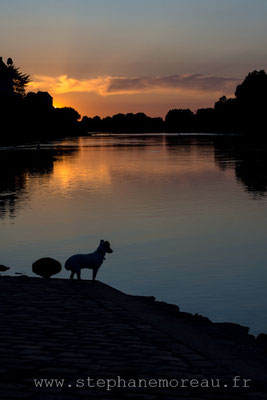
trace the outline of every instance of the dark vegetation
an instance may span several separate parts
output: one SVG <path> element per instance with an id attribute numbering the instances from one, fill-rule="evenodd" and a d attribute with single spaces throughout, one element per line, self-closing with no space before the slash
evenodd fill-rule
<path id="1" fill-rule="evenodd" d="M 198 109 L 195 113 L 188 109 L 173 109 L 168 112 L 165 118 L 152 118 L 142 113 L 117 114 L 112 117 L 101 118 L 97 116 L 92 118 L 85 116 L 81 119 L 79 113 L 71 107 L 57 108 L 53 107 L 53 99 L 47 92 L 27 93 L 25 89 L 30 81 L 30 76 L 21 72 L 19 68 L 14 66 L 12 59 L 8 59 L 6 65 L 0 57 L 0 119 L 1 123 L 0 144 L 15 142 L 36 141 L 83 134 L 90 132 L 136 133 L 169 132 L 177 133 L 184 132 L 240 133 L 257 135 L 263 137 L 266 131 L 267 91 L 267 75 L 264 70 L 250 72 L 243 82 L 237 86 L 234 98 L 221 97 L 215 104 L 213 108 L 206 108 Z"/>
<path id="2" fill-rule="evenodd" d="M 1 124 L 0 133 L 0 144 L 20 143 L 30 141 L 42 141 L 48 139 L 82 133 L 79 121 L 80 117 L 79 113 L 71 107 L 59 108 L 53 107 L 53 100 L 49 93 L 39 91 L 36 93 L 30 92 L 26 94 L 26 88 L 30 81 L 30 75 L 21 73 L 20 69 L 14 66 L 12 59 L 8 59 L 6 65 L 0 57 L 0 120 Z"/>
<path id="3" fill-rule="evenodd" d="M 103 131 L 118 132 L 186 132 L 235 133 L 259 135 L 260 136 L 266 132 L 267 97 L 267 75 L 264 70 L 250 72 L 243 82 L 237 86 L 234 98 L 229 98 L 222 96 L 215 104 L 213 108 L 204 108 L 198 109 L 195 114 L 189 109 L 173 109 L 168 112 L 164 120 L 161 118 L 151 118 L 142 113 L 134 114 L 117 114 L 112 117 L 101 118 L 97 116 L 93 118 L 83 117 L 81 124 L 86 131 L 94 131 L 99 132 Z"/>

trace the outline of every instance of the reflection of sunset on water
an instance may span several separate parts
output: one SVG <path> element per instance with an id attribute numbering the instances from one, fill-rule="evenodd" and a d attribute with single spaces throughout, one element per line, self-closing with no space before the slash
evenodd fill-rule
<path id="1" fill-rule="evenodd" d="M 118 139 L 119 147 L 115 136 L 111 138 L 107 137 L 99 137 L 87 139 L 80 139 L 79 144 L 80 146 L 78 155 L 74 157 L 67 157 L 55 163 L 51 184 L 55 186 L 55 190 L 59 189 L 68 192 L 77 188 L 82 188 L 86 190 L 104 189 L 106 192 L 110 186 L 116 185 L 116 181 L 122 177 L 152 180 L 164 179 L 166 180 L 171 179 L 175 176 L 184 180 L 188 174 L 194 174 L 200 179 L 203 174 L 205 174 L 205 180 L 209 176 L 206 174 L 214 169 L 214 151 L 209 145 L 200 147 L 196 143 L 191 146 L 186 145 L 179 147 L 174 147 L 165 140 L 162 144 L 160 136 L 155 142 L 153 147 L 146 147 L 145 144 L 139 143 L 126 148 L 122 146 L 123 142 L 123 138 Z M 139 156 L 141 151 L 142 157 Z"/>
<path id="2" fill-rule="evenodd" d="M 82 155 L 81 158 L 72 160 L 64 159 L 63 162 L 61 161 L 56 162 L 54 166 L 54 170 L 51 184 L 54 184 L 58 190 L 69 192 L 74 189 L 78 187 L 91 190 L 95 190 L 104 185 L 106 190 L 111 183 L 111 179 L 108 165 L 103 163 L 99 164 L 94 163 L 89 165 L 84 166 L 84 161 Z"/>

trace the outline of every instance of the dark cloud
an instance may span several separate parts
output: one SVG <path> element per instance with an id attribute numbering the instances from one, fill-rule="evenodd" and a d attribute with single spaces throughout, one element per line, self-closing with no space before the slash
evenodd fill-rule
<path id="1" fill-rule="evenodd" d="M 111 77 L 107 89 L 107 93 L 127 92 L 134 91 L 134 92 L 165 89 L 168 90 L 177 89 L 196 90 L 212 92 L 219 92 L 223 91 L 227 93 L 232 93 L 235 87 L 239 83 L 239 79 L 234 78 L 230 78 L 210 76 L 203 76 L 199 74 L 195 74 L 191 75 L 174 75 L 168 76 L 146 77 L 135 77 L 131 78 L 125 77 Z"/>

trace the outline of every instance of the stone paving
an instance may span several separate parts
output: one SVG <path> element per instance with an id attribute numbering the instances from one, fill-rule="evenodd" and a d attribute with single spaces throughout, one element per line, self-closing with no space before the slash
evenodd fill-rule
<path id="1" fill-rule="evenodd" d="M 127 296 L 99 282 L 93 285 L 91 281 L 74 281 L 59 279 L 44 279 L 20 277 L 0 277 L 0 295 L 1 299 L 0 316 L 1 320 L 0 341 L 1 372 L 0 395 L 1 400 L 18 399 L 50 400 L 103 399 L 142 399 L 146 400 L 169 399 L 228 399 L 251 399 L 260 400 L 267 399 L 267 393 L 262 385 L 255 384 L 248 388 L 240 387 L 243 383 L 242 379 L 236 383 L 239 387 L 232 387 L 234 377 L 242 374 L 220 364 L 218 360 L 207 357 L 182 342 L 162 329 L 151 324 L 125 306 L 123 299 Z M 142 297 L 135 302 L 142 303 Z M 218 379 L 220 387 L 211 387 L 218 385 Z"/>

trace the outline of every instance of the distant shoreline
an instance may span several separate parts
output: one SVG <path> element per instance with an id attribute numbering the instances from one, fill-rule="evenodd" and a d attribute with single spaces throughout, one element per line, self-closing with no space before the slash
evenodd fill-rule
<path id="1" fill-rule="evenodd" d="M 183 137 L 240 137 L 249 138 L 245 135 L 240 133 L 233 133 L 235 132 L 227 133 L 205 132 L 183 132 L 179 133 L 171 132 L 127 132 L 123 131 L 119 132 L 113 132 L 109 131 L 97 132 L 93 131 L 86 133 L 82 133 L 78 135 L 69 133 L 63 137 L 61 135 L 44 139 L 39 141 L 35 139 L 30 140 L 26 140 L 18 141 L 20 140 L 12 141 L 5 141 L 4 143 L 0 143 L 0 149 L 8 148 L 9 149 L 13 147 L 16 148 L 19 146 L 26 146 L 24 145 L 35 146 L 40 145 L 57 141 L 62 142 L 69 138 L 75 138 L 82 137 L 86 138 L 93 137 L 95 138 L 100 137 L 106 137 L 141 136 L 160 136 Z"/>

